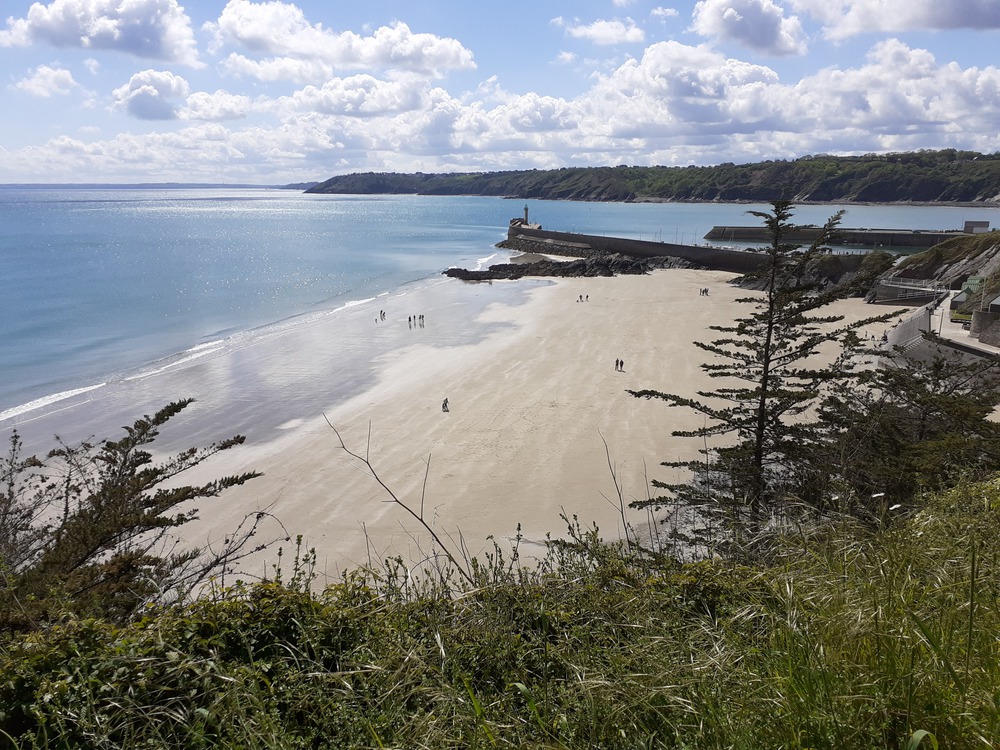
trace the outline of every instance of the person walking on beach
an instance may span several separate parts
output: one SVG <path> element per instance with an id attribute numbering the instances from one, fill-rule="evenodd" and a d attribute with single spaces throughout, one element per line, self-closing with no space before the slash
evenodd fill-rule
<path id="1" fill-rule="evenodd" d="M 442 411 L 445 412 L 449 412 L 449 401 L 447 397 L 443 400 L 442 407 Z"/>
<path id="2" fill-rule="evenodd" d="M 620 365 L 620 359 L 618 359 L 616 358 L 615 366 L 615 370 L 618 371 L 619 371 Z"/>

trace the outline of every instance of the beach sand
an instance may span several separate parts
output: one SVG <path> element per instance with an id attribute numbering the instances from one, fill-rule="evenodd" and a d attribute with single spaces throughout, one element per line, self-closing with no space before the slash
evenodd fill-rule
<path id="1" fill-rule="evenodd" d="M 418 345 L 395 353 L 380 363 L 376 386 L 326 412 L 320 403 L 313 418 L 294 423 L 277 442 L 232 450 L 202 465 L 187 481 L 254 469 L 265 475 L 200 505 L 200 520 L 184 533 L 194 543 L 217 539 L 235 527 L 245 513 L 268 507 L 293 537 L 301 533 L 305 548 L 315 548 L 320 579 L 328 582 L 354 567 L 398 555 L 410 563 L 424 559 L 432 547 L 426 533 L 390 497 L 361 462 L 348 456 L 327 421 L 334 425 L 352 450 L 368 457 L 378 476 L 398 497 L 424 516 L 446 540 L 476 556 L 492 549 L 491 536 L 505 546 L 521 526 L 523 558 L 541 554 L 545 535 L 564 536 L 562 513 L 598 527 L 605 538 L 620 538 L 623 528 L 615 477 L 625 503 L 646 497 L 649 479 L 684 480 L 681 471 L 660 466 L 661 461 L 696 457 L 701 441 L 671 436 L 673 430 L 699 428 L 702 419 L 690 411 L 632 397 L 625 390 L 647 388 L 692 395 L 713 385 L 698 366 L 709 356 L 693 344 L 717 337 L 708 326 L 728 323 L 746 311 L 734 301 L 751 293 L 728 284 L 731 273 L 670 269 L 643 276 L 559 280 L 533 290 L 526 305 L 492 305 L 483 313 L 489 320 L 511 322 L 479 344 L 452 347 Z M 838 303 L 833 310 L 853 321 L 886 311 L 854 299 Z M 275 549 L 251 560 L 248 573 L 267 573 Z M 627 510 L 626 519 L 640 529 L 647 527 L 645 512 Z M 624 372 L 615 371 L 616 359 L 624 359 Z M 445 397 L 451 410 L 441 411 Z"/>

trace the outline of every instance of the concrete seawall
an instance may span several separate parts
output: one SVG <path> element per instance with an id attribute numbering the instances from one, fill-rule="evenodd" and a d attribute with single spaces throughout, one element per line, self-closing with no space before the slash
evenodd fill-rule
<path id="1" fill-rule="evenodd" d="M 521 239 L 543 243 L 547 242 L 564 246 L 557 251 L 570 255 L 572 246 L 606 252 L 613 252 L 639 258 L 645 258 L 666 256 L 681 258 L 708 269 L 740 273 L 747 273 L 759 267 L 765 260 L 764 254 L 716 247 L 688 245 L 544 230 L 516 224 L 509 227 L 508 240 Z M 865 255 L 830 255 L 831 262 L 836 262 L 848 269 L 855 270 L 859 267 Z"/>
<path id="2" fill-rule="evenodd" d="M 838 244 L 843 244 L 873 247 L 883 247 L 928 248 L 952 238 L 966 236 L 967 233 L 960 231 L 844 228 L 837 230 Z M 705 239 L 726 242 L 737 242 L 741 241 L 764 242 L 769 240 L 767 227 L 759 226 L 715 226 L 705 235 Z M 798 227 L 786 237 L 792 242 L 810 242 L 818 238 L 821 232 L 820 228 L 810 227 Z"/>

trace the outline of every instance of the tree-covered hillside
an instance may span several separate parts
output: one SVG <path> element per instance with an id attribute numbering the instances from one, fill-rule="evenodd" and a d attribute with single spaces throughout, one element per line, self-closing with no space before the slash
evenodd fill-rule
<path id="1" fill-rule="evenodd" d="M 1000 154 L 947 150 L 858 156 L 808 156 L 792 161 L 774 161 L 738 165 L 729 163 L 708 167 L 601 167 L 471 173 L 427 174 L 364 173 L 337 176 L 319 184 L 306 192 L 342 194 L 399 194 L 507 196 L 519 198 L 607 201 L 765 201 L 780 200 L 829 202 L 1000 202 Z"/>

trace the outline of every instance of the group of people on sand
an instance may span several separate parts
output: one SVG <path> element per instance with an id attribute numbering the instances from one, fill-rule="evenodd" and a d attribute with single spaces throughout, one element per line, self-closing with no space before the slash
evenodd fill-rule
<path id="1" fill-rule="evenodd" d="M 578 298 L 577 302 L 589 302 L 589 294 L 585 296 L 585 295 L 581 294 Z"/>
<path id="2" fill-rule="evenodd" d="M 624 372 L 624 360 L 619 358 L 620 359 L 616 359 L 615 370 L 619 372 Z"/>
<path id="3" fill-rule="evenodd" d="M 702 296 L 709 296 L 709 288 L 705 287 L 706 288 L 700 288 L 699 292 L 701 297 Z"/>
<path id="4" fill-rule="evenodd" d="M 411 329 L 415 326 L 424 327 L 425 323 L 425 317 L 422 313 L 418 315 L 414 315 L 408 316 L 408 324 Z M 378 315 L 375 318 L 375 323 L 386 320 L 386 313 L 384 310 L 380 310 Z"/>

